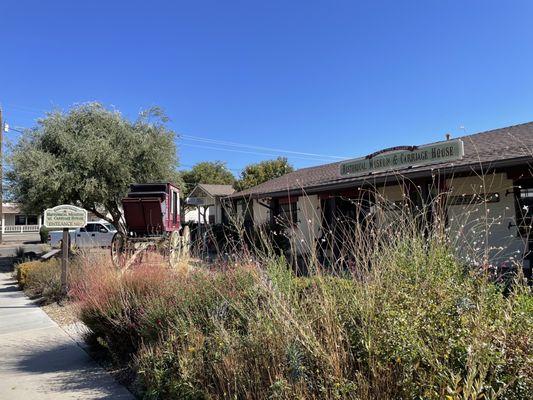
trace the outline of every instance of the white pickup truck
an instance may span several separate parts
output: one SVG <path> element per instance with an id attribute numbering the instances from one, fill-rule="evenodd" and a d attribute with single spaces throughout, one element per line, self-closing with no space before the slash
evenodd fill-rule
<path id="1" fill-rule="evenodd" d="M 112 238 L 117 231 L 115 227 L 107 221 L 102 220 L 100 221 L 89 221 L 85 227 L 69 230 L 70 241 L 70 245 L 81 248 L 94 247 L 109 247 L 111 244 Z M 61 247 L 63 231 L 51 231 L 48 236 L 48 243 L 53 247 Z"/>

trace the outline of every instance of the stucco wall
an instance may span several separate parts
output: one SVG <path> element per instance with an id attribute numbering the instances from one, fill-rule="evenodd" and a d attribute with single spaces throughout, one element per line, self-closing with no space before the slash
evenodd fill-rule
<path id="1" fill-rule="evenodd" d="M 297 209 L 298 207 L 298 223 L 297 228 L 294 233 L 294 237 L 296 241 L 295 246 L 299 254 L 309 253 L 315 244 L 320 234 L 321 218 L 320 201 L 318 195 L 306 195 L 298 198 Z"/>
<path id="2" fill-rule="evenodd" d="M 512 191 L 513 181 L 507 178 L 505 174 L 500 173 L 479 177 L 474 176 L 450 179 L 447 183 L 451 196 L 484 195 L 482 194 L 496 193 L 499 201 L 491 203 L 483 203 L 463 205 L 448 205 L 449 232 L 452 243 L 459 255 L 467 261 L 477 263 L 483 262 L 484 255 L 488 254 L 488 259 L 491 264 L 500 264 L 508 261 L 521 260 L 525 247 L 525 243 L 519 235 L 516 227 L 514 195 Z M 509 189 L 511 193 L 505 193 Z"/>
<path id="3" fill-rule="evenodd" d="M 379 195 L 377 200 L 382 199 L 389 202 L 399 201 L 403 200 L 404 196 L 403 185 L 393 185 L 387 186 L 379 187 L 377 191 Z"/>
<path id="4" fill-rule="evenodd" d="M 403 205 L 399 203 L 405 199 L 404 189 L 403 185 L 391 185 L 377 188 L 375 222 L 377 224 L 382 228 L 391 228 L 397 221 L 401 220 L 401 215 L 405 210 L 402 209 Z"/>
<path id="5" fill-rule="evenodd" d="M 220 200 L 220 198 L 216 197 L 214 206 L 210 207 L 210 211 L 213 210 L 215 217 L 215 224 L 219 224 L 222 223 L 222 206 Z"/>
<path id="6" fill-rule="evenodd" d="M 260 204 L 259 204 L 258 200 L 253 200 L 253 214 L 254 222 L 255 226 L 263 224 L 270 221 L 270 210 L 266 207 Z M 267 199 L 263 199 L 260 201 L 267 203 L 268 203 Z"/>

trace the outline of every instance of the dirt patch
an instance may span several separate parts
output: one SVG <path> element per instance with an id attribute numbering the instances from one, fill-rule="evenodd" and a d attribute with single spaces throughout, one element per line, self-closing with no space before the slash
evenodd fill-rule
<path id="1" fill-rule="evenodd" d="M 75 306 L 73 303 L 64 302 L 63 304 L 53 303 L 42 306 L 42 308 L 58 325 L 63 326 L 69 325 L 74 323 L 78 321 Z"/>

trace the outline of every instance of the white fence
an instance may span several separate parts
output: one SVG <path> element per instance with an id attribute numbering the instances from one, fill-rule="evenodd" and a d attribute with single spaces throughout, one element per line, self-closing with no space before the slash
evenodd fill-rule
<path id="1" fill-rule="evenodd" d="M 40 226 L 38 225 L 5 225 L 7 226 L 2 226 L 2 232 L 5 233 L 24 233 L 35 232 L 39 232 Z"/>

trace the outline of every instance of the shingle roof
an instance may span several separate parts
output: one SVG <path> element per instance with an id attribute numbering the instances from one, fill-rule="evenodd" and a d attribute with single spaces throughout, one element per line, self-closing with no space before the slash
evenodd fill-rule
<path id="1" fill-rule="evenodd" d="M 227 196 L 232 194 L 236 191 L 235 190 L 232 186 L 233 185 L 210 184 L 203 184 L 201 183 L 197 185 L 210 195 L 213 196 Z"/>
<path id="2" fill-rule="evenodd" d="M 389 171 L 355 176 L 343 176 L 339 175 L 340 162 L 300 169 L 277 178 L 268 181 L 249 189 L 235 193 L 229 197 L 265 196 L 271 194 L 302 189 L 318 189 L 322 186 L 340 183 L 354 182 L 383 177 L 397 173 L 409 175 L 416 172 L 430 171 L 434 169 L 446 169 L 450 168 L 457 169 L 481 164 L 486 165 L 505 160 L 528 158 L 533 159 L 533 122 L 521 124 L 460 137 L 464 143 L 464 156 L 461 160 L 445 163 L 439 163 L 400 169 L 393 172 Z"/>

